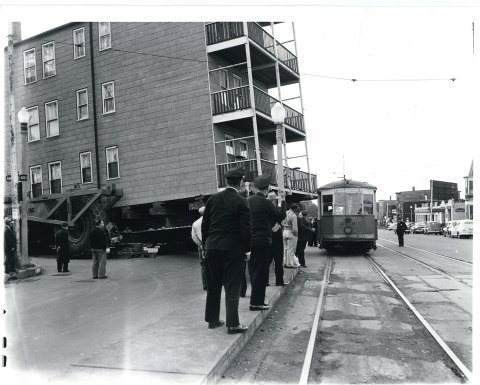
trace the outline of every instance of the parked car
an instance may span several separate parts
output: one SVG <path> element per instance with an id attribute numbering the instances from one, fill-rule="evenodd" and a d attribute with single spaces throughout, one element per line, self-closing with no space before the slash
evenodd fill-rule
<path id="1" fill-rule="evenodd" d="M 445 237 L 447 236 L 451 237 L 452 233 L 452 229 L 455 227 L 456 223 L 456 221 L 448 221 L 443 229 L 443 233 Z"/>
<path id="2" fill-rule="evenodd" d="M 473 220 L 457 220 L 454 227 L 451 232 L 451 236 L 456 236 L 457 238 L 466 237 L 473 237 Z"/>
<path id="3" fill-rule="evenodd" d="M 423 231 L 425 235 L 433 234 L 437 235 L 442 233 L 442 228 L 440 223 L 436 221 L 427 221 Z"/>
<path id="4" fill-rule="evenodd" d="M 411 227 L 413 226 L 413 222 L 407 222 L 406 225 L 405 233 L 408 233 L 408 235 L 411 231 Z"/>
<path id="5" fill-rule="evenodd" d="M 395 231 L 396 229 L 397 224 L 395 223 L 390 223 L 387 228 L 389 231 L 393 231 L 391 230 Z"/>
<path id="6" fill-rule="evenodd" d="M 424 222 L 414 222 L 416 223 L 412 226 L 411 231 L 414 234 L 419 233 L 423 233 L 425 226 L 426 228 L 426 223 Z"/>

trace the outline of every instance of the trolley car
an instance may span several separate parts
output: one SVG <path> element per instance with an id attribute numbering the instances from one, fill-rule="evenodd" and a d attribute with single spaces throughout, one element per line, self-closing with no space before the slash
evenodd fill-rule
<path id="1" fill-rule="evenodd" d="M 319 214 L 318 229 L 318 235 L 319 247 L 329 251 L 336 246 L 348 247 L 363 252 L 367 252 L 371 249 L 375 250 L 378 237 L 377 228 L 376 187 L 365 182 L 360 182 L 343 178 L 343 180 L 332 182 L 317 189 Z"/>

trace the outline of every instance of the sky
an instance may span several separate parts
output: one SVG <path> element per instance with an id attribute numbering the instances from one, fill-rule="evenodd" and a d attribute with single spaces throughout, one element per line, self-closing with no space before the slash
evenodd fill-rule
<path id="1" fill-rule="evenodd" d="M 307 146 L 302 142 L 287 146 L 288 166 L 307 170 L 305 154 L 308 150 L 310 171 L 317 175 L 317 185 L 321 186 L 342 177 L 369 182 L 377 187 L 377 199 L 396 199 L 395 192 L 429 189 L 431 179 L 456 183 L 464 197 L 464 178 L 468 173 L 479 142 L 475 135 L 480 125 L 478 56 L 480 52 L 480 2 L 477 7 L 460 6 L 463 2 L 456 2 L 457 6 L 420 7 L 421 2 L 407 2 L 416 6 L 309 6 L 315 1 L 304 1 L 288 6 L 220 6 L 184 7 L 162 6 L 158 7 L 104 6 L 1 6 L 1 31 L 5 47 L 8 21 L 21 21 L 23 39 L 71 21 L 199 21 L 280 20 L 286 22 L 275 27 L 278 40 L 298 56 L 302 84 L 281 91 L 283 98 L 294 98 L 287 103 L 301 112 L 300 93 L 302 98 L 307 136 Z M 293 21 L 297 47 L 291 42 Z"/>

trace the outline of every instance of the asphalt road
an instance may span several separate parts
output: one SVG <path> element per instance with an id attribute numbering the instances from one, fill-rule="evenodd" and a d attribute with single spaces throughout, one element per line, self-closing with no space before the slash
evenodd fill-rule
<path id="1" fill-rule="evenodd" d="M 308 383 L 462 383 L 451 361 L 400 298 L 374 270 L 369 262 L 359 254 L 336 253 L 332 253 L 333 267 L 325 299 L 325 303 L 317 335 Z M 454 239 L 431 235 L 405 235 L 405 247 L 399 247 L 394 233 L 379 229 L 378 250 L 369 254 L 380 265 L 467 367 L 472 367 L 472 241 L 468 239 Z M 325 251 L 307 247 L 307 268 L 301 270 L 296 280 L 249 344 L 225 373 L 222 383 L 298 383 L 303 365 L 327 256 Z M 438 270 L 433 271 L 406 256 L 410 255 Z M 456 281 L 445 276 L 450 274 Z"/>

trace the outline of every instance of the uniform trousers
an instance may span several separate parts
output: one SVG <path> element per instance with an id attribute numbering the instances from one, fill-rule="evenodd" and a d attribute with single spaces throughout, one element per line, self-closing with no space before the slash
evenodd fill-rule
<path id="1" fill-rule="evenodd" d="M 250 305 L 264 306 L 265 301 L 266 285 L 268 281 L 270 256 L 269 258 L 270 250 L 270 245 L 252 245 L 251 250 L 251 256 L 248 264 L 251 283 L 251 288 Z"/>
<path id="2" fill-rule="evenodd" d="M 98 277 L 100 278 L 105 277 L 106 271 L 106 267 L 107 259 L 106 250 L 100 249 L 92 249 L 92 258 L 93 262 L 92 269 L 92 273 L 93 277 Z"/>
<path id="3" fill-rule="evenodd" d="M 270 248 L 270 264 L 273 260 L 274 265 L 276 280 L 276 285 L 282 285 L 284 282 L 283 275 L 284 277 L 283 260 L 283 234 L 281 228 L 277 231 L 272 233 L 272 244 Z"/>
<path id="4" fill-rule="evenodd" d="M 304 266 L 305 264 L 305 259 L 304 254 L 307 242 L 307 240 L 298 240 L 296 250 L 296 254 L 299 261 L 300 265 Z"/>
<path id="5" fill-rule="evenodd" d="M 404 246 L 404 233 L 402 232 L 398 232 L 397 230 L 397 234 L 399 245 L 400 246 Z"/>
<path id="6" fill-rule="evenodd" d="M 207 292 L 205 314 L 205 321 L 210 323 L 219 321 L 220 311 L 222 284 L 225 288 L 226 327 L 235 327 L 240 324 L 238 314 L 239 298 L 244 266 L 244 254 L 238 251 L 228 250 L 206 250 L 206 260 L 207 268 L 206 272 L 207 284 Z"/>

